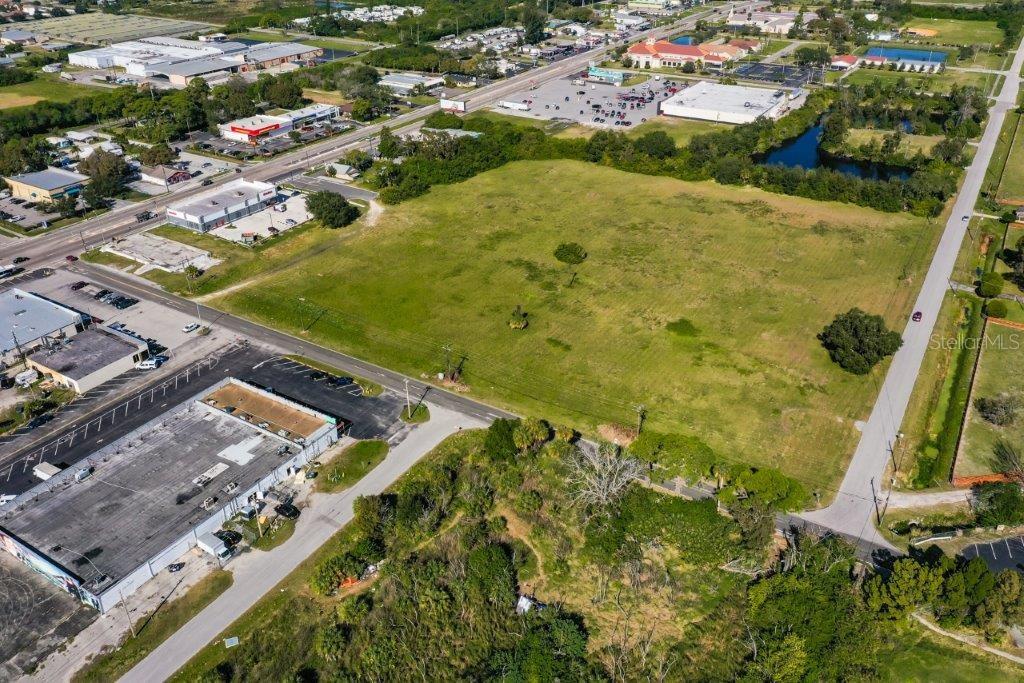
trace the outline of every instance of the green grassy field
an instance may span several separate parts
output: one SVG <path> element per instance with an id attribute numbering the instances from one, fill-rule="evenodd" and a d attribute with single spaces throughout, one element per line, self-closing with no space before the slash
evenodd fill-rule
<path id="1" fill-rule="evenodd" d="M 356 442 L 338 453 L 325 465 L 321 467 L 316 478 L 315 487 L 318 492 L 332 493 L 346 489 L 358 481 L 377 465 L 384 460 L 389 450 L 387 442 L 379 440 L 368 440 Z"/>
<path id="2" fill-rule="evenodd" d="M 993 86 L 997 77 L 995 74 L 948 70 L 938 74 L 914 74 L 903 72 L 889 71 L 884 69 L 860 68 L 842 79 L 842 83 L 849 85 L 866 85 L 878 79 L 882 84 L 894 83 L 902 79 L 915 88 L 923 91 L 939 93 L 948 93 L 954 85 L 976 87 L 985 92 L 989 92 Z"/>
<path id="3" fill-rule="evenodd" d="M 936 136 L 905 134 L 901 140 L 899 147 L 899 152 L 907 156 L 913 156 L 919 152 L 928 155 L 936 143 L 943 139 L 942 136 Z M 858 146 L 868 143 L 872 140 L 878 140 L 880 144 L 882 140 L 890 131 L 871 129 L 850 129 L 848 132 L 847 145 Z"/>
<path id="4" fill-rule="evenodd" d="M 998 471 L 994 466 L 994 454 L 998 444 L 1003 443 L 1019 450 L 1024 448 L 1024 419 L 1019 419 L 1007 426 L 996 426 L 984 420 L 973 405 L 981 397 L 991 398 L 1005 393 L 1017 396 L 1024 401 L 1024 331 L 991 324 L 987 326 L 972 395 L 972 403 L 964 430 L 960 452 L 956 465 L 956 473 L 960 476 L 968 476 Z"/>
<path id="5" fill-rule="evenodd" d="M 997 196 L 1001 199 L 1024 201 L 1024 150 L 1021 143 L 1024 138 L 1022 133 L 1019 115 L 1007 116 L 1007 122 L 1000 134 L 999 143 L 1005 146 L 1007 153 L 1001 174 L 998 178 L 998 187 Z M 997 163 L 996 155 L 993 156 L 993 166 Z"/>
<path id="6" fill-rule="evenodd" d="M 920 39 L 926 42 L 934 42 L 939 44 L 958 45 L 995 45 L 1001 43 L 1004 37 L 1003 31 L 998 28 L 995 21 L 965 20 L 929 18 L 912 18 L 903 28 L 921 29 Z M 933 30 L 935 35 L 929 35 Z"/>
<path id="7" fill-rule="evenodd" d="M 715 131 L 731 128 L 731 125 L 705 121 L 663 116 L 657 116 L 629 130 L 628 137 L 634 138 L 652 131 L 663 131 L 671 137 L 680 146 L 685 146 L 694 136 Z"/>
<path id="8" fill-rule="evenodd" d="M 915 623 L 910 626 L 895 628 L 893 639 L 896 644 L 891 654 L 879 659 L 881 680 L 896 683 L 958 683 L 966 681 L 1024 681 L 1024 670 L 1010 662 L 984 653 L 932 632 Z"/>
<path id="9" fill-rule="evenodd" d="M 857 436 L 853 421 L 865 418 L 874 395 L 875 379 L 844 374 L 830 362 L 814 337 L 835 314 L 855 306 L 885 315 L 892 325 L 901 327 L 937 233 L 936 224 L 907 216 L 771 194 L 757 190 L 634 175 L 580 162 L 519 162 L 390 209 L 372 230 L 365 230 L 344 244 L 217 300 L 217 305 L 415 375 L 441 369 L 445 342 L 466 356 L 463 375 L 476 397 L 589 429 L 606 422 L 633 423 L 636 404 L 644 403 L 651 427 L 698 434 L 729 459 L 781 466 L 787 473 L 824 484 L 835 482 Z M 561 241 L 581 242 L 590 254 L 570 286 L 571 272 L 551 255 Z M 530 315 L 527 330 L 512 331 L 506 322 L 517 303 Z"/>
<path id="10" fill-rule="evenodd" d="M 0 87 L 0 109 L 31 105 L 44 100 L 59 102 L 67 102 L 79 97 L 84 97 L 94 95 L 101 91 L 97 88 L 71 83 L 63 79 L 39 76 L 35 80 L 15 85 Z"/>

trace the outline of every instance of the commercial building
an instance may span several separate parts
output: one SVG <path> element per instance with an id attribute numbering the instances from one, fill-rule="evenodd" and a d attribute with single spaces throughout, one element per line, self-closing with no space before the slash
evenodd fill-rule
<path id="1" fill-rule="evenodd" d="M 318 122 L 331 121 L 339 117 L 340 111 L 337 106 L 324 104 L 314 104 L 297 110 L 275 115 L 257 115 L 219 125 L 220 135 L 225 139 L 250 143 L 254 144 L 262 139 L 283 135 L 289 132 Z"/>
<path id="2" fill-rule="evenodd" d="M 52 201 L 67 195 L 76 196 L 89 181 L 89 177 L 81 174 L 54 167 L 49 167 L 44 170 L 4 178 L 8 185 L 13 197 L 34 201 Z"/>
<path id="3" fill-rule="evenodd" d="M 201 232 L 206 232 L 231 223 L 237 219 L 261 211 L 277 201 L 277 187 L 269 183 L 237 179 L 222 186 L 172 205 L 167 208 L 167 221 L 173 224 Z"/>
<path id="4" fill-rule="evenodd" d="M 725 43 L 680 44 L 665 40 L 656 40 L 652 38 L 643 42 L 634 44 L 627 49 L 627 55 L 637 68 L 677 68 L 689 63 L 715 68 L 719 68 L 728 63 L 739 59 L 759 49 L 760 42 L 747 40 L 736 40 Z"/>
<path id="5" fill-rule="evenodd" d="M 72 337 L 40 349 L 27 358 L 27 365 L 52 381 L 79 394 L 84 393 L 130 370 L 148 355 L 148 345 L 144 341 L 107 328 L 94 326 Z"/>
<path id="6" fill-rule="evenodd" d="M 859 60 L 857 56 L 850 54 L 846 54 L 842 55 L 832 56 L 830 68 L 833 70 L 838 70 L 842 71 L 849 70 L 858 65 Z"/>
<path id="7" fill-rule="evenodd" d="M 0 32 L 0 44 L 5 45 L 28 45 L 38 42 L 38 37 L 33 33 L 18 29 L 13 29 Z"/>
<path id="8" fill-rule="evenodd" d="M 417 87 L 422 87 L 422 89 L 428 91 L 434 88 L 442 86 L 445 83 L 443 78 L 431 76 L 425 76 L 413 73 L 393 73 L 385 76 L 379 80 L 378 84 L 391 90 L 394 94 L 405 96 L 412 94 Z"/>
<path id="9" fill-rule="evenodd" d="M 69 54 L 69 64 L 95 69 L 122 68 L 130 75 L 166 80 L 173 85 L 181 87 L 187 85 L 193 78 L 218 73 L 236 73 L 270 68 L 292 62 L 309 63 L 323 55 L 323 49 L 298 43 L 261 43 L 252 46 L 234 41 L 203 41 L 164 37 L 153 37 L 112 44 L 108 46 Z"/>
<path id="10" fill-rule="evenodd" d="M 74 336 L 85 329 L 86 321 L 80 313 L 36 294 L 15 288 L 0 292 L 0 359 L 8 361 L 29 353 L 40 346 Z"/>
<path id="11" fill-rule="evenodd" d="M 803 99 L 803 93 L 778 89 L 768 89 L 744 86 L 726 85 L 708 81 L 702 81 L 685 88 L 660 104 L 659 112 L 665 115 L 737 124 L 752 122 L 763 116 L 772 119 L 778 119 Z"/>
<path id="12" fill-rule="evenodd" d="M 48 478 L 0 508 L 0 546 L 79 600 L 105 613 L 195 546 L 202 535 L 216 530 L 248 504 L 259 505 L 271 488 L 298 475 L 303 467 L 338 441 L 338 419 L 233 378 L 228 378 L 95 452 L 78 466 L 55 472 L 48 467 Z"/>
<path id="13" fill-rule="evenodd" d="M 639 31 L 648 29 L 651 25 L 649 19 L 630 12 L 614 12 L 613 19 L 616 29 L 620 30 Z"/>
<path id="14" fill-rule="evenodd" d="M 188 172 L 175 168 L 163 165 L 157 166 L 139 166 L 140 181 L 146 182 L 158 185 L 170 185 L 189 180 L 191 176 Z"/>
<path id="15" fill-rule="evenodd" d="M 776 12 L 756 10 L 753 5 L 747 7 L 731 8 L 725 24 L 731 28 L 751 27 L 759 30 L 761 34 L 785 35 L 799 23 L 806 26 L 808 22 L 818 19 L 816 13 L 789 11 Z"/>

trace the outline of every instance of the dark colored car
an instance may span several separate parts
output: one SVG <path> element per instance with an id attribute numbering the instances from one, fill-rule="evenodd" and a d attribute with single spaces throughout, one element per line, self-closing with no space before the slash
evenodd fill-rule
<path id="1" fill-rule="evenodd" d="M 314 371 L 309 374 L 309 379 L 313 381 L 320 381 L 325 379 L 329 376 L 326 373 L 319 371 Z"/>
<path id="2" fill-rule="evenodd" d="M 89 284 L 85 281 L 78 281 L 70 286 L 71 289 L 75 291 L 80 290 Z"/>
<path id="3" fill-rule="evenodd" d="M 299 518 L 300 512 L 298 508 L 288 503 L 283 503 L 276 506 L 274 509 L 277 514 L 288 519 L 294 519 Z"/>
<path id="4" fill-rule="evenodd" d="M 225 543 L 229 547 L 234 546 L 241 542 L 243 539 L 242 535 L 236 531 L 223 529 L 213 532 L 213 535 Z"/>
<path id="5" fill-rule="evenodd" d="M 213 184 L 213 180 L 208 178 L 208 179 L 203 180 L 201 184 L 203 186 L 208 186 Z"/>
<path id="6" fill-rule="evenodd" d="M 93 295 L 93 298 L 98 300 L 110 294 L 110 290 L 103 289 Z"/>
<path id="7" fill-rule="evenodd" d="M 915 311 L 912 316 L 912 320 L 915 322 L 918 322 L 922 320 L 923 315 L 921 311 Z"/>
<path id="8" fill-rule="evenodd" d="M 28 257 L 18 256 L 13 259 L 13 264 L 18 264 L 26 262 L 31 259 Z"/>
<path id="9" fill-rule="evenodd" d="M 78 257 L 73 255 L 68 255 L 64 258 L 69 262 L 73 262 L 78 261 Z"/>
<path id="10" fill-rule="evenodd" d="M 325 381 L 328 386 L 341 388 L 353 384 L 353 380 L 351 377 L 339 376 L 331 376 Z"/>

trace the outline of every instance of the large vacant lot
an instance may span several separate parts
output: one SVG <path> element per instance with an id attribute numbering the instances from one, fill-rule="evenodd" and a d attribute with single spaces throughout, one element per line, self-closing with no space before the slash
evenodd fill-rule
<path id="1" fill-rule="evenodd" d="M 454 362 L 465 353 L 465 377 L 475 397 L 588 428 L 610 421 L 633 423 L 637 404 L 646 405 L 650 427 L 701 435 L 726 458 L 778 466 L 808 482 L 833 483 L 858 436 L 853 421 L 867 417 L 878 377 L 853 377 L 834 368 L 814 337 L 836 313 L 857 305 L 901 327 L 938 228 L 916 218 L 738 188 L 630 174 L 580 162 L 518 162 L 458 185 L 434 188 L 428 195 L 388 210 L 377 226 L 328 251 L 220 300 L 220 305 L 417 376 L 443 369 L 445 343 L 454 346 Z M 551 255 L 560 242 L 578 241 L 589 253 L 571 286 L 572 271 Z M 515 332 L 507 324 L 517 304 L 529 314 L 529 328 Z"/>
<path id="2" fill-rule="evenodd" d="M 1001 43 L 1004 36 L 1002 30 L 998 28 L 995 21 L 989 21 L 925 18 L 913 18 L 902 28 L 920 30 L 922 38 L 943 44 L 958 45 L 993 45 Z"/>
<path id="3" fill-rule="evenodd" d="M 991 398 L 1004 394 L 1024 399 L 1024 331 L 989 323 L 986 329 L 980 360 L 972 392 L 972 403 L 980 398 Z M 970 476 L 989 473 L 1000 470 L 996 463 L 996 449 L 1004 445 L 1020 452 L 1024 447 L 1024 421 L 1019 417 L 1011 425 L 997 426 L 983 419 L 973 404 L 969 410 L 955 472 L 957 476 Z"/>
<path id="4" fill-rule="evenodd" d="M 79 97 L 87 97 L 103 92 L 103 90 L 80 85 L 56 78 L 41 77 L 35 80 L 15 85 L 0 87 L 0 109 L 31 105 L 44 100 L 66 102 Z"/>

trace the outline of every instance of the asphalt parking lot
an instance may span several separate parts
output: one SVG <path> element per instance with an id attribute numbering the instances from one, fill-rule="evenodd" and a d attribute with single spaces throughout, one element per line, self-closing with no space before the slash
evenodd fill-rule
<path id="1" fill-rule="evenodd" d="M 575 77 L 555 80 L 530 90 L 520 91 L 502 101 L 527 104 L 529 111 L 522 111 L 510 108 L 496 107 L 495 112 L 541 120 L 560 120 L 589 126 L 624 130 L 658 116 L 659 104 L 670 96 L 671 81 L 651 79 L 637 86 L 621 87 L 609 84 L 585 82 L 582 86 Z M 647 96 L 652 94 L 654 98 L 649 102 L 624 101 L 620 96 Z"/>
<path id="2" fill-rule="evenodd" d="M 1008 539 L 1002 539 L 987 543 L 971 545 L 964 549 L 962 555 L 969 560 L 980 556 L 994 573 L 1006 569 L 1020 570 L 1024 564 L 1024 536 Z"/>
<path id="3" fill-rule="evenodd" d="M 32 474 L 32 468 L 42 461 L 70 467 L 87 458 L 95 451 L 139 427 L 226 377 L 233 377 L 259 385 L 275 393 L 333 416 L 348 426 L 347 434 L 355 438 L 391 439 L 409 428 L 398 418 L 404 405 L 402 398 L 388 392 L 376 397 L 365 397 L 357 384 L 332 386 L 322 379 L 316 379 L 312 368 L 276 355 L 265 349 L 244 344 L 236 344 L 227 347 L 169 376 L 163 376 L 95 414 L 89 412 L 96 402 L 105 399 L 127 380 L 118 378 L 71 404 L 65 410 L 79 413 L 84 416 L 39 442 L 23 448 L 0 461 L 0 494 L 17 495 L 40 483 Z"/>
<path id="4" fill-rule="evenodd" d="M 0 199 L 0 211 L 4 212 L 11 217 L 5 219 L 4 214 L 0 214 L 1 218 L 17 225 L 22 228 L 30 230 L 35 228 L 43 222 L 52 222 L 60 218 L 59 214 L 47 214 L 35 209 L 35 203 L 10 197 Z"/>
<path id="5" fill-rule="evenodd" d="M 153 195 L 158 195 L 168 191 L 175 193 L 198 186 L 205 180 L 209 178 L 215 178 L 224 173 L 232 172 L 240 165 L 239 163 L 213 157 L 209 157 L 186 151 L 179 152 L 177 161 L 174 165 L 188 172 L 196 175 L 190 180 L 177 183 L 168 187 L 139 180 L 130 183 L 130 187 L 146 194 Z"/>
<path id="6" fill-rule="evenodd" d="M 265 139 L 257 145 L 237 141 L 227 140 L 206 132 L 195 133 L 191 136 L 195 144 L 201 149 L 227 156 L 246 159 L 256 156 L 272 156 L 289 150 L 301 143 L 308 143 L 335 135 L 353 128 L 354 124 L 348 121 L 337 120 L 332 124 L 325 124 L 320 128 L 300 131 L 301 135 L 299 142 L 294 142 L 288 134 Z"/>

